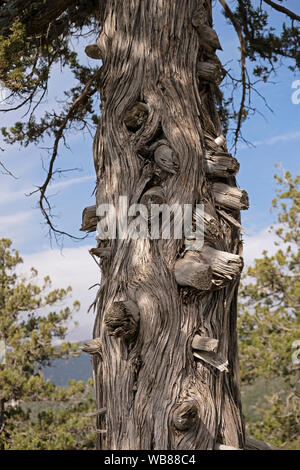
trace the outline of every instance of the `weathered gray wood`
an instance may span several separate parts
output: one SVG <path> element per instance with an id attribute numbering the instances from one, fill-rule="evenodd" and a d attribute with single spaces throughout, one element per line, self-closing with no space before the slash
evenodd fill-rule
<path id="1" fill-rule="evenodd" d="M 238 172 L 240 167 L 238 161 L 233 157 L 225 153 L 221 154 L 213 154 L 207 151 L 204 158 L 204 167 L 206 172 L 209 177 L 222 177 L 226 178 L 231 176 L 235 176 Z"/>
<path id="2" fill-rule="evenodd" d="M 97 226 L 96 207 L 95 205 L 93 206 L 86 207 L 83 211 L 82 216 L 82 225 L 80 229 L 82 231 L 92 232 L 96 231 Z"/>
<path id="3" fill-rule="evenodd" d="M 193 287 L 199 290 L 203 291 L 211 289 L 212 277 L 212 272 L 211 267 L 207 264 L 202 264 L 195 259 L 195 254 L 191 251 L 187 251 L 183 259 L 179 259 L 176 263 L 174 272 L 177 283 L 181 286 L 186 286 Z"/>
<path id="4" fill-rule="evenodd" d="M 92 412 L 85 415 L 88 417 L 97 416 L 101 416 L 105 414 L 106 414 L 107 409 L 105 408 L 101 408 L 101 409 L 94 412 Z"/>
<path id="5" fill-rule="evenodd" d="M 94 44 L 86 46 L 85 51 L 86 55 L 91 58 L 94 59 L 101 60 L 102 58 L 101 52 L 97 44 Z"/>
<path id="6" fill-rule="evenodd" d="M 210 264 L 213 274 L 218 277 L 229 280 L 232 280 L 238 276 L 239 276 L 243 268 L 243 260 L 241 256 L 223 251 L 217 250 L 207 245 L 205 245 L 199 254 L 199 259 L 205 263 Z"/>
<path id="7" fill-rule="evenodd" d="M 226 360 L 216 353 L 211 351 L 203 351 L 193 350 L 193 355 L 198 359 L 200 359 L 205 362 L 217 369 L 221 372 L 229 372 L 228 369 L 228 361 Z"/>
<path id="8" fill-rule="evenodd" d="M 130 300 L 120 301 L 115 302 L 107 309 L 105 314 L 104 321 L 106 328 L 110 336 L 121 337 L 128 340 L 134 339 L 137 332 L 138 325 L 139 319 L 139 311 L 137 306 L 134 302 Z"/>
<path id="9" fill-rule="evenodd" d="M 214 141 L 216 145 L 221 147 L 222 146 L 225 144 L 226 140 L 225 136 L 223 135 L 219 135 Z"/>
<path id="10" fill-rule="evenodd" d="M 186 400 L 177 407 L 174 412 L 173 417 L 173 423 L 175 428 L 179 431 L 184 432 L 192 428 L 196 423 L 198 419 L 198 409 L 197 402 L 190 400 Z"/>
<path id="11" fill-rule="evenodd" d="M 238 386 L 236 322 L 236 302 L 237 280 L 220 279 L 226 283 L 226 291 L 218 289 L 202 291 L 188 286 L 179 287 L 174 274 L 176 263 L 183 254 L 185 240 L 117 239 L 112 241 L 112 255 L 106 262 L 101 275 L 101 286 L 97 295 L 97 317 L 93 334 L 102 340 L 102 361 L 96 354 L 93 358 L 97 396 L 97 408 L 107 407 L 107 414 L 96 419 L 98 430 L 107 429 L 107 434 L 98 434 L 97 447 L 104 450 L 153 449 L 212 449 L 217 442 L 243 448 L 244 431 Z M 238 253 L 240 241 L 236 228 L 219 223 L 209 181 L 203 169 L 203 148 L 217 152 L 226 151 L 225 142 L 219 147 L 214 140 L 223 133 L 215 105 L 217 85 L 209 86 L 200 82 L 197 72 L 197 63 L 215 60 L 215 44 L 207 45 L 191 23 L 193 12 L 200 9 L 204 26 L 211 26 L 210 0 L 183 0 L 179 2 L 134 0 L 121 2 L 106 0 L 106 10 L 98 43 L 104 56 L 100 86 L 102 114 L 96 156 L 98 170 L 97 206 L 104 203 L 118 204 L 119 196 L 127 195 L 129 201 L 140 202 L 150 186 L 164 187 L 164 197 L 159 196 L 159 202 L 196 205 L 203 202 L 211 208 L 211 229 L 215 228 L 215 236 L 207 229 L 206 236 L 213 246 L 220 248 L 231 247 L 234 254 Z M 119 300 L 120 290 L 128 298 L 133 298 L 139 309 L 140 319 L 134 339 L 129 341 L 109 335 L 105 321 L 107 308 Z M 230 374 L 224 374 L 203 360 L 195 360 L 190 349 L 191 339 L 200 328 L 209 337 L 222 339 L 222 348 L 230 364 Z M 174 425 L 173 414 L 177 407 L 189 399 L 195 400 L 198 411 L 198 418 L 192 427 L 180 432 Z M 163 170 L 154 161 L 155 145 L 162 142 L 175 152 L 181 166 L 175 176 Z M 137 119 L 126 128 L 124 117 L 136 102 L 148 103 L 150 108 L 141 120 Z M 146 161 L 153 165 L 155 174 L 140 181 Z M 236 181 L 231 176 L 230 183 L 234 186 Z M 198 259 L 198 264 L 207 264 Z"/>
<path id="12" fill-rule="evenodd" d="M 221 83 L 226 74 L 225 70 L 216 62 L 199 62 L 197 67 L 197 71 L 199 79 L 205 81 L 217 84 L 218 85 Z"/>
<path id="13" fill-rule="evenodd" d="M 215 198 L 216 204 L 222 207 L 234 210 L 244 210 L 249 208 L 249 201 L 247 192 L 236 187 L 230 186 L 223 183 L 214 183 L 212 187 L 213 194 Z"/>
<path id="14" fill-rule="evenodd" d="M 219 209 L 217 209 L 217 213 L 230 224 L 238 228 L 241 232 L 246 233 L 243 228 L 241 224 L 233 217 L 229 214 L 223 210 Z"/>
<path id="15" fill-rule="evenodd" d="M 218 340 L 214 338 L 200 336 L 199 334 L 196 334 L 193 339 L 192 344 L 192 348 L 197 350 L 204 351 L 211 351 L 215 352 L 218 346 L 219 340 Z"/>
<path id="16" fill-rule="evenodd" d="M 168 146 L 164 144 L 162 144 L 155 150 L 154 155 L 154 159 L 157 165 L 165 171 L 169 173 L 175 174 L 178 172 L 179 168 L 179 162 L 177 156 L 176 156 L 174 151 Z"/>

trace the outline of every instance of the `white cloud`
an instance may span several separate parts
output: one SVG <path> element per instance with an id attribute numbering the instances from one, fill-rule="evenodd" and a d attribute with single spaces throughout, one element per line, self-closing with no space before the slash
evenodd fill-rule
<path id="1" fill-rule="evenodd" d="M 84 183 L 88 181 L 95 180 L 95 175 L 91 175 L 87 176 L 75 178 L 63 180 L 59 182 L 51 184 L 49 187 L 49 191 L 65 188 L 73 185 L 80 184 Z M 14 190 L 4 192 L 1 196 L 0 205 L 8 202 L 10 203 L 18 200 L 22 200 L 25 196 L 25 195 L 30 193 L 36 188 L 32 187 L 27 188 L 17 191 L 12 191 Z"/>
<path id="2" fill-rule="evenodd" d="M 274 233 L 274 232 L 269 233 L 269 228 L 265 228 L 255 234 L 250 236 L 248 235 L 244 235 L 244 248 L 243 253 L 245 265 L 249 265 L 253 263 L 256 258 L 260 257 L 263 251 L 267 250 L 269 255 L 274 254 L 278 250 L 278 246 L 273 243 L 278 239 Z"/>
<path id="3" fill-rule="evenodd" d="M 57 249 L 41 251 L 37 253 L 22 255 L 24 263 L 20 269 L 20 272 L 27 274 L 32 266 L 38 270 L 40 279 L 49 274 L 53 284 L 53 288 L 63 288 L 70 285 L 72 288 L 72 298 L 67 301 L 65 305 L 71 305 L 74 300 L 79 300 L 81 304 L 80 310 L 73 318 L 79 322 L 79 326 L 71 329 L 69 339 L 74 340 L 81 340 L 91 338 L 95 316 L 92 312 L 87 313 L 89 307 L 94 300 L 96 295 L 98 286 L 90 290 L 88 289 L 93 285 L 100 282 L 100 270 L 88 252 L 91 246 L 81 246 L 83 247 L 64 249 L 62 252 Z"/>
<path id="4" fill-rule="evenodd" d="M 292 132 L 289 132 L 284 134 L 278 135 L 262 140 L 258 140 L 253 142 L 252 144 L 256 147 L 265 145 L 270 146 L 271 146 L 279 142 L 281 142 L 300 139 L 300 131 L 296 131 Z M 240 151 L 242 149 L 249 148 L 249 146 L 245 144 L 240 144 L 239 147 Z"/>

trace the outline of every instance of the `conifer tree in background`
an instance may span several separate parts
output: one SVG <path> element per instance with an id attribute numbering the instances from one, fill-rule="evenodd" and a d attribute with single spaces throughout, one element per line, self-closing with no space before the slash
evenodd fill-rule
<path id="1" fill-rule="evenodd" d="M 81 449 L 94 448 L 95 427 L 88 414 L 95 407 L 91 383 L 71 381 L 68 387 L 59 387 L 44 378 L 42 367 L 49 365 L 56 359 L 71 357 L 78 353 L 78 345 L 63 341 L 68 330 L 67 323 L 71 320 L 72 312 L 79 309 L 79 303 L 75 300 L 72 309 L 68 307 L 55 311 L 56 306 L 66 301 L 68 295 L 71 291 L 71 287 L 51 290 L 51 281 L 49 277 L 45 277 L 41 286 L 35 283 L 38 272 L 32 267 L 31 278 L 27 279 L 15 270 L 23 262 L 17 250 L 11 248 L 11 241 L 7 239 L 0 239 L 0 341 L 4 352 L 0 366 L 0 449 L 5 450 L 11 449 L 20 450 L 58 449 L 63 450 L 80 448 Z"/>
<path id="2" fill-rule="evenodd" d="M 253 384 L 257 378 L 263 377 L 274 382 L 276 392 L 269 397 L 270 405 L 264 410 L 256 410 L 259 419 L 249 426 L 249 433 L 255 437 L 269 442 L 284 449 L 299 449 L 300 441 L 299 433 L 300 425 L 300 297 L 300 176 L 293 178 L 288 171 L 284 171 L 282 176 L 275 175 L 278 185 L 277 195 L 271 207 L 277 212 L 277 222 L 271 230 L 276 233 L 278 249 L 274 255 L 270 255 L 265 250 L 262 257 L 255 260 L 254 266 L 248 268 L 240 293 L 240 312 L 238 324 L 240 340 L 239 346 L 242 384 Z"/>
<path id="3" fill-rule="evenodd" d="M 37 144 L 47 136 L 53 138 L 46 181 L 37 189 L 40 208 L 52 234 L 66 236 L 64 229 L 54 226 L 47 189 L 57 174 L 56 160 L 68 132 L 75 129 L 86 130 L 93 124 L 97 126 L 93 149 L 96 175 L 96 205 L 111 203 L 120 213 L 119 196 L 126 196 L 130 203 L 204 204 L 205 248 L 184 253 L 185 240 L 101 240 L 91 252 L 101 265 L 102 279 L 96 301 L 97 317 L 94 329 L 94 340 L 86 346 L 93 353 L 97 406 L 107 412 L 97 417 L 98 448 L 105 449 L 218 449 L 227 446 L 243 449 L 247 447 L 240 401 L 236 323 L 237 319 L 237 292 L 242 264 L 242 246 L 240 236 L 240 210 L 249 208 L 247 193 L 237 188 L 235 177 L 240 165 L 230 154 L 224 136 L 234 123 L 233 141 L 240 139 L 242 124 L 253 110 L 247 99 L 256 79 L 267 82 L 281 59 L 293 70 L 299 68 L 299 15 L 277 2 L 241 0 L 219 2 L 240 43 L 240 77 L 228 74 L 230 93 L 223 103 L 219 85 L 226 74 L 216 54 L 221 45 L 213 25 L 213 11 L 217 3 L 210 0 L 39 0 L 4 0 L 0 9 L 0 78 L 12 93 L 12 109 L 29 105 L 28 120 L 1 130 L 6 143 Z M 38 122 L 33 113 L 46 94 L 50 72 L 57 63 L 71 71 L 78 83 L 65 92 L 65 102 L 61 108 L 50 110 Z M 102 67 L 89 68 L 80 64 L 78 56 L 71 48 L 72 40 L 88 33 L 95 38 L 85 51 L 92 58 L 102 60 Z M 271 7 L 289 21 L 278 33 L 272 28 L 266 8 Z M 83 229 L 91 232 L 97 227 L 96 207 L 84 210 Z M 241 89 L 239 107 L 231 97 L 232 89 Z M 101 119 L 95 106 L 99 90 L 101 99 Z"/>

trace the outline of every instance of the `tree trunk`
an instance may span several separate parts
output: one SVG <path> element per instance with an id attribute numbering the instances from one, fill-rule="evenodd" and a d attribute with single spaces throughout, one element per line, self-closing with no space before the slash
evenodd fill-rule
<path id="1" fill-rule="evenodd" d="M 118 239 L 106 241 L 99 240 L 98 245 L 102 277 L 97 299 L 97 315 L 93 335 L 102 344 L 93 356 L 98 409 L 106 408 L 106 414 L 98 417 L 98 449 L 186 449 L 213 449 L 221 444 L 244 449 L 244 430 L 240 400 L 236 326 L 237 292 L 241 262 L 235 264 L 230 275 L 211 266 L 212 283 L 206 288 L 177 284 L 174 264 L 184 258 L 184 240 Z M 214 51 L 219 47 L 216 35 L 212 29 L 211 0 L 107 0 L 105 19 L 97 42 L 103 62 L 100 92 L 102 116 L 94 145 L 94 157 L 98 180 L 96 205 L 111 203 L 120 214 L 119 196 L 127 196 L 130 204 L 139 203 L 147 191 L 159 199 L 157 187 L 162 188 L 166 204 L 204 204 L 207 218 L 214 223 L 205 225 L 205 244 L 203 253 L 195 251 L 193 262 L 205 267 L 210 263 L 205 247 L 241 256 L 239 228 L 239 210 L 235 207 L 222 207 L 230 216 L 228 221 L 219 215 L 213 192 L 213 182 L 236 186 L 232 168 L 220 178 L 211 170 L 205 174 L 205 157 L 220 153 L 224 156 L 228 154 L 215 104 L 215 97 L 218 92 L 217 84 L 198 75 L 199 62 L 218 62 Z M 193 354 L 192 344 L 195 336 L 216 339 L 217 350 Z M 214 258 L 225 265 L 241 258 L 223 255 Z M 209 344 L 205 338 L 193 344 Z M 229 364 L 225 367 L 217 367 L 221 360 Z M 230 217 L 237 224 L 229 224 Z M 199 268 L 197 272 L 208 272 Z"/>

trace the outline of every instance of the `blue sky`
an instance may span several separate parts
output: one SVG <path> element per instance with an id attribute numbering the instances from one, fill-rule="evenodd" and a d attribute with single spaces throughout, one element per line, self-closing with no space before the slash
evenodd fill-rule
<path id="1" fill-rule="evenodd" d="M 42 217 L 36 206 L 36 196 L 29 198 L 24 196 L 43 180 L 44 176 L 41 164 L 42 159 L 46 159 L 45 150 L 32 146 L 26 149 L 15 146 L 0 153 L 0 157 L 7 167 L 16 175 L 16 179 L 0 174 L 0 237 L 5 236 L 12 239 L 24 258 L 24 271 L 33 264 L 42 275 L 50 274 L 55 286 L 73 285 L 73 298 L 81 301 L 82 307 L 77 319 L 81 325 L 72 331 L 71 339 L 90 338 L 94 321 L 93 314 L 87 314 L 87 309 L 94 299 L 95 289 L 87 290 L 99 280 L 99 270 L 88 253 L 88 249 L 95 245 L 95 234 L 80 242 L 75 242 L 66 238 L 62 252 L 55 244 L 51 248 Z M 295 75 L 286 68 L 281 68 L 273 79 L 274 83 L 259 85 L 258 89 L 264 95 L 274 112 L 269 111 L 259 97 L 253 96 L 253 103 L 265 116 L 257 114 L 244 124 L 243 135 L 256 147 L 248 147 L 244 144 L 240 144 L 236 155 L 241 165 L 238 180 L 239 186 L 248 191 L 251 205 L 249 210 L 242 213 L 242 220 L 247 233 L 244 251 L 246 263 L 250 263 L 264 249 L 273 250 L 274 237 L 268 233 L 268 227 L 274 220 L 274 215 L 270 211 L 271 200 L 274 196 L 275 186 L 273 178 L 276 163 L 280 161 L 282 166 L 295 174 L 299 173 L 300 123 L 300 104 L 293 104 L 292 95 L 295 91 L 292 87 L 293 82 L 300 79 L 300 74 Z M 82 235 L 79 230 L 83 208 L 94 203 L 92 194 L 95 184 L 92 154 L 92 137 L 77 132 L 69 137 L 70 150 L 61 149 L 57 165 L 61 168 L 79 168 L 80 171 L 65 174 L 64 178 L 57 179 L 49 191 L 59 226 L 75 235 Z M 227 25 L 216 3 L 215 14 L 215 28 L 218 32 L 223 49 L 218 55 L 224 64 L 231 60 L 233 69 L 238 72 L 234 63 L 239 56 L 237 39 L 232 27 Z M 70 75 L 57 69 L 50 84 L 48 96 L 37 116 L 41 115 L 44 109 L 55 107 L 56 99 L 62 96 L 61 83 L 69 83 Z M 13 123 L 20 118 L 20 113 L 1 114 L 0 115 L 0 127 Z M 286 6 L 300 13 L 300 5 L 298 0 L 286 1 Z M 282 21 L 282 15 L 275 12 L 271 16 L 273 24 L 277 27 Z M 89 60 L 81 52 L 82 60 L 89 64 Z M 77 50 L 83 50 L 83 45 L 74 44 Z M 94 38 L 89 38 L 88 43 L 94 42 Z M 5 147 L 4 143 L 0 141 L 0 147 Z"/>

